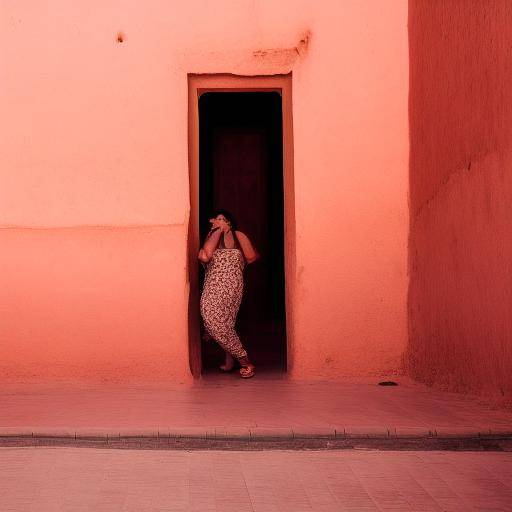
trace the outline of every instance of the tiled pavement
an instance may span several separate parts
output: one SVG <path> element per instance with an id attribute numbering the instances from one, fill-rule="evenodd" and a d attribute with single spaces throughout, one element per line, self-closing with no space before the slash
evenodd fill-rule
<path id="1" fill-rule="evenodd" d="M 127 385 L 115 384 L 91 385 L 76 383 L 15 383 L 3 385 L 0 390 L 0 435 L 36 434 L 46 435 L 156 435 L 223 436 L 227 435 L 240 436 L 278 435 L 284 437 L 306 435 L 331 435 L 335 432 L 350 435 L 411 435 L 426 436 L 433 432 L 442 435 L 468 436 L 477 433 L 512 433 L 512 412 L 489 408 L 468 397 L 436 391 L 405 379 L 399 379 L 400 385 L 395 387 L 377 386 L 378 379 L 368 379 L 357 382 L 303 382 L 262 376 L 245 381 L 233 374 L 205 379 L 192 386 L 163 384 Z"/>
<path id="2" fill-rule="evenodd" d="M 259 511 L 263 512 L 340 511 L 512 511 L 512 453 L 450 452 L 389 452 L 348 450 L 323 452 L 299 451 L 278 451 L 256 452 L 121 450 L 74 448 L 0 448 L 0 511 L 5 512 L 67 512 L 90 511 L 98 512 L 193 511 Z"/>

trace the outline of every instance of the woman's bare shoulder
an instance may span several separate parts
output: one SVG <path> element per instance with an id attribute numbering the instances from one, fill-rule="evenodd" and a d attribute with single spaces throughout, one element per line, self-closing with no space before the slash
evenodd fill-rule
<path id="1" fill-rule="evenodd" d="M 247 235 L 244 235 L 246 234 L 240 231 L 236 230 L 235 231 L 236 235 L 239 237 L 246 239 L 248 239 Z"/>

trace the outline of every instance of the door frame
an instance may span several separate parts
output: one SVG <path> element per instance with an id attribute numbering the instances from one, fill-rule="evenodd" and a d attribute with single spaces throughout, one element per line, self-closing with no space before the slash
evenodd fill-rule
<path id="1" fill-rule="evenodd" d="M 293 160 L 292 78 L 292 73 L 280 75 L 258 76 L 245 76 L 226 74 L 188 74 L 188 150 L 190 207 L 188 220 L 187 261 L 186 273 L 188 292 L 188 338 L 190 371 L 195 378 L 199 378 L 202 372 L 201 353 L 199 300 L 200 296 L 199 283 L 199 265 L 197 256 L 200 241 L 199 220 L 199 97 L 206 92 L 278 92 L 282 98 L 283 176 L 284 212 L 284 262 L 287 359 L 286 369 L 289 373 L 293 365 L 294 318 L 293 313 L 296 265 L 295 242 L 296 235 Z"/>

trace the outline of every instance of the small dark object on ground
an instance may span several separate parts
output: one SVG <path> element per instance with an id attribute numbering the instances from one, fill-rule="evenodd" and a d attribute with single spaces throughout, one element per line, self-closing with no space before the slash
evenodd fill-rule
<path id="1" fill-rule="evenodd" d="M 382 381 L 378 383 L 378 385 L 383 386 L 397 386 L 398 384 L 397 382 L 393 381 Z"/>

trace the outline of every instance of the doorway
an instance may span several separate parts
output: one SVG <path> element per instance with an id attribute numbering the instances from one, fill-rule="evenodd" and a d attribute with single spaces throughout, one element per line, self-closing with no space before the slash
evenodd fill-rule
<path id="1" fill-rule="evenodd" d="M 244 294 L 237 318 L 236 329 L 259 371 L 283 372 L 290 368 L 290 347 L 292 339 L 292 301 L 295 266 L 295 229 L 294 216 L 291 104 L 291 74 L 265 77 L 243 77 L 228 75 L 189 75 L 189 153 L 191 205 L 188 236 L 189 320 L 189 350 L 191 371 L 195 377 L 211 372 L 217 372 L 224 355 L 217 343 L 201 341 L 203 326 L 199 311 L 199 300 L 204 280 L 204 269 L 197 259 L 197 252 L 209 229 L 208 219 L 213 208 L 223 208 L 232 212 L 238 222 L 238 229 L 248 235 L 262 257 L 254 263 L 246 266 L 244 273 Z"/>
<path id="2" fill-rule="evenodd" d="M 259 369 L 286 370 L 286 324 L 284 274 L 284 243 L 282 112 L 282 102 L 280 92 L 204 92 L 199 99 L 199 204 L 200 240 L 203 241 L 209 229 L 210 212 L 216 208 L 224 208 L 233 213 L 238 222 L 239 229 L 249 237 L 261 256 L 260 260 L 246 267 L 244 273 L 244 293 L 237 319 L 236 329 L 251 358 Z M 216 343 L 202 343 L 201 360 L 203 372 L 216 371 L 223 358 L 223 352 Z M 202 290 L 204 275 L 201 266 L 199 286 Z"/>

